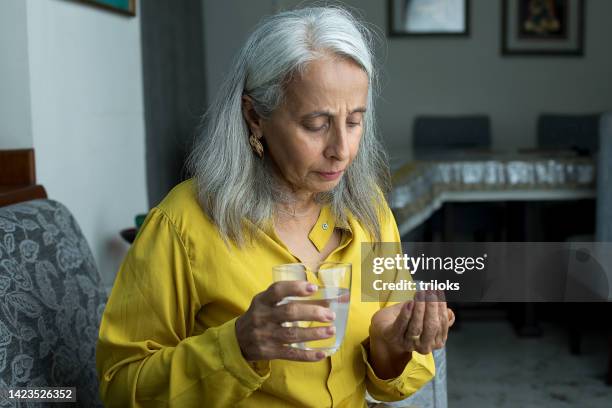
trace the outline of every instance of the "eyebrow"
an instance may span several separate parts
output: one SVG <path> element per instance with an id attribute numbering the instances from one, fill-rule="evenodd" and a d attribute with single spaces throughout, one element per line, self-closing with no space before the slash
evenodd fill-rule
<path id="1" fill-rule="evenodd" d="M 330 111 L 316 111 L 310 113 L 303 116 L 302 115 L 302 119 L 309 119 L 321 116 L 326 116 L 330 117 L 335 115 Z M 350 114 L 359 113 L 365 113 L 367 108 L 363 107 L 359 107 L 349 112 L 349 116 Z"/>

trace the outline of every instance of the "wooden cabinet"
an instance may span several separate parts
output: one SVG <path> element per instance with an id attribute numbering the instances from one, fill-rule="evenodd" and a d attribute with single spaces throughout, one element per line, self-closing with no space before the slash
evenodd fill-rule
<path id="1" fill-rule="evenodd" d="M 48 197 L 43 186 L 36 184 L 34 149 L 19 149 L 17 150 L 0 150 L 0 206 L 3 206 L 19 202 Z"/>

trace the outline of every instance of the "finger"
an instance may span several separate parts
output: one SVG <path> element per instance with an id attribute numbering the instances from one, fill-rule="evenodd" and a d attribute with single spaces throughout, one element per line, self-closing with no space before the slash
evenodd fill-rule
<path id="1" fill-rule="evenodd" d="M 321 351 L 304 350 L 289 346 L 282 346 L 275 349 L 273 353 L 273 359 L 279 359 L 295 361 L 315 362 L 320 360 L 326 357 L 325 353 Z"/>
<path id="2" fill-rule="evenodd" d="M 273 320 L 277 322 L 309 321 L 328 322 L 333 321 L 336 317 L 334 312 L 328 308 L 320 306 L 294 302 L 289 302 L 275 307 L 273 313 Z"/>
<path id="3" fill-rule="evenodd" d="M 438 304 L 436 295 L 433 291 L 429 291 L 426 293 L 425 310 L 423 325 L 423 330 L 420 341 L 420 351 L 426 354 L 430 352 L 434 345 L 436 340 L 436 336 L 439 330 Z"/>
<path id="4" fill-rule="evenodd" d="M 310 296 L 317 290 L 317 286 L 306 281 L 280 281 L 274 283 L 268 287 L 268 289 L 260 294 L 259 300 L 269 305 L 275 305 L 288 296 Z"/>
<path id="5" fill-rule="evenodd" d="M 340 303 L 348 303 L 350 300 L 350 292 L 346 292 L 348 293 L 344 293 L 339 296 L 337 302 Z"/>
<path id="6" fill-rule="evenodd" d="M 447 311 L 446 302 L 442 301 L 438 301 L 438 313 L 440 324 L 439 330 L 436 339 L 436 343 L 435 347 L 439 348 L 443 347 L 447 339 L 448 333 L 449 324 Z"/>
<path id="7" fill-rule="evenodd" d="M 401 307 L 400 311 L 397 316 L 392 327 L 392 332 L 394 337 L 402 340 L 408 328 L 409 322 L 410 322 L 414 306 L 414 301 L 406 301 Z"/>
<path id="8" fill-rule="evenodd" d="M 304 300 L 300 300 L 301 305 L 302 304 L 320 306 L 325 308 L 329 308 L 332 302 L 328 299 L 317 299 L 305 298 Z"/>
<path id="9" fill-rule="evenodd" d="M 273 335 L 276 340 L 282 344 L 300 343 L 303 342 L 316 340 L 327 339 L 335 335 L 336 331 L 335 326 L 331 325 L 329 326 L 312 328 L 290 327 L 284 327 L 275 330 Z"/>
<path id="10" fill-rule="evenodd" d="M 413 302 L 414 302 L 412 313 L 408 327 L 406 331 L 406 340 L 411 344 L 415 344 L 415 342 L 412 338 L 415 336 L 420 336 L 422 332 L 423 319 L 425 311 L 425 303 L 423 299 L 424 295 L 422 291 L 418 291 L 415 295 Z"/>
<path id="11" fill-rule="evenodd" d="M 436 293 L 438 297 L 438 301 L 441 302 L 446 302 L 445 293 L 443 290 L 437 290 Z"/>
<path id="12" fill-rule="evenodd" d="M 452 327 L 455 321 L 455 315 L 452 309 L 448 308 L 447 310 L 449 323 L 449 328 Z"/>

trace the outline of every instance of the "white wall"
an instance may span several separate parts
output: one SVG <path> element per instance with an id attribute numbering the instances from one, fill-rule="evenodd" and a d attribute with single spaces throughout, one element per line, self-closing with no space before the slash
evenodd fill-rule
<path id="1" fill-rule="evenodd" d="M 72 2 L 52 0 L 28 0 L 28 21 L 34 146 L 36 150 L 39 182 L 46 187 L 50 197 L 64 203 L 74 214 L 89 241 L 102 274 L 107 284 L 111 283 L 127 246 L 118 234 L 122 228 L 133 226 L 134 214 L 147 211 L 144 151 L 145 144 L 140 35 L 139 20 Z"/>
<path id="2" fill-rule="evenodd" d="M 36 155 L 37 179 L 47 190 L 49 197 L 65 204 L 77 219 L 92 249 L 105 283 L 109 286 L 128 246 L 120 239 L 119 232 L 122 228 L 133 226 L 135 214 L 148 210 L 146 199 L 144 125 L 140 37 L 139 20 L 77 3 L 63 0 L 27 0 L 27 16 L 20 15 L 16 25 L 27 29 L 27 48 L 27 56 L 29 60 L 29 78 L 19 77 L 20 84 L 29 84 L 32 140 L 25 147 L 34 147 Z M 23 53 L 14 49 L 2 58 L 3 62 Z M 19 113 L 26 117 L 27 108 L 19 108 Z M 0 75 L 0 84 L 10 79 Z"/>
<path id="3" fill-rule="evenodd" d="M 28 148 L 32 146 L 29 81 L 27 44 L 26 3 L 22 0 L 1 0 L 0 6 L 0 149 L 9 149 Z"/>
<path id="4" fill-rule="evenodd" d="M 544 111 L 565 112 L 592 112 L 612 109 L 612 54 L 610 46 L 612 27 L 609 20 L 612 15 L 612 0 L 588 0 L 586 18 L 586 45 L 584 58 L 549 58 L 501 57 L 499 48 L 501 1 L 472 0 L 471 27 L 472 35 L 468 38 L 386 38 L 386 46 L 376 50 L 383 67 L 384 88 L 378 106 L 378 118 L 385 142 L 397 160 L 411 156 L 411 132 L 414 116 L 420 114 L 443 114 L 488 113 L 492 118 L 494 148 L 504 150 L 534 146 L 537 114 Z M 204 0 L 205 42 L 209 101 L 216 91 L 233 55 L 260 18 L 277 7 L 309 2 L 297 0 L 236 0 L 220 2 L 212 0 Z M 362 11 L 366 20 L 379 27 L 384 39 L 387 29 L 387 1 L 355 0 L 342 1 Z"/>

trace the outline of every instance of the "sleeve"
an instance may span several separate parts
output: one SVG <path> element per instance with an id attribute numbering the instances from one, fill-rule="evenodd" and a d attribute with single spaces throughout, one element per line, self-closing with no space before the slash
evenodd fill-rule
<path id="1" fill-rule="evenodd" d="M 189 257 L 185 246 L 175 227 L 162 210 L 155 208 L 150 213 L 137 238 L 121 266 L 103 316 L 97 346 L 96 359 L 100 388 L 100 395 L 106 407 L 176 407 L 195 406 L 205 400 L 210 407 L 232 406 L 244 399 L 261 386 L 270 374 L 269 364 L 251 365 L 243 358 L 235 333 L 235 318 L 192 337 L 196 314 L 201 306 L 194 284 Z"/>
<path id="2" fill-rule="evenodd" d="M 361 344 L 361 348 L 363 360 L 366 367 L 366 387 L 369 394 L 378 401 L 398 401 L 409 397 L 417 391 L 434 377 L 436 373 L 435 364 L 432 353 L 423 355 L 413 350 L 410 361 L 407 363 L 402 373 L 398 377 L 390 379 L 380 379 L 375 373 L 369 362 L 369 337 Z M 381 219 L 381 237 L 383 242 L 393 242 L 401 244 L 401 239 L 395 219 L 389 207 L 385 204 L 384 215 Z M 381 307 L 388 307 L 398 302 L 386 301 L 388 302 L 381 302 Z M 401 251 L 401 245 L 397 249 Z"/>
<path id="3" fill-rule="evenodd" d="M 403 371 L 398 377 L 390 379 L 381 379 L 376 375 L 369 362 L 369 338 L 361 346 L 363 360 L 366 366 L 366 388 L 369 394 L 377 400 L 386 402 L 402 400 L 412 395 L 435 376 L 435 366 L 432 353 L 424 355 L 413 350 L 411 359 L 406 365 Z"/>

